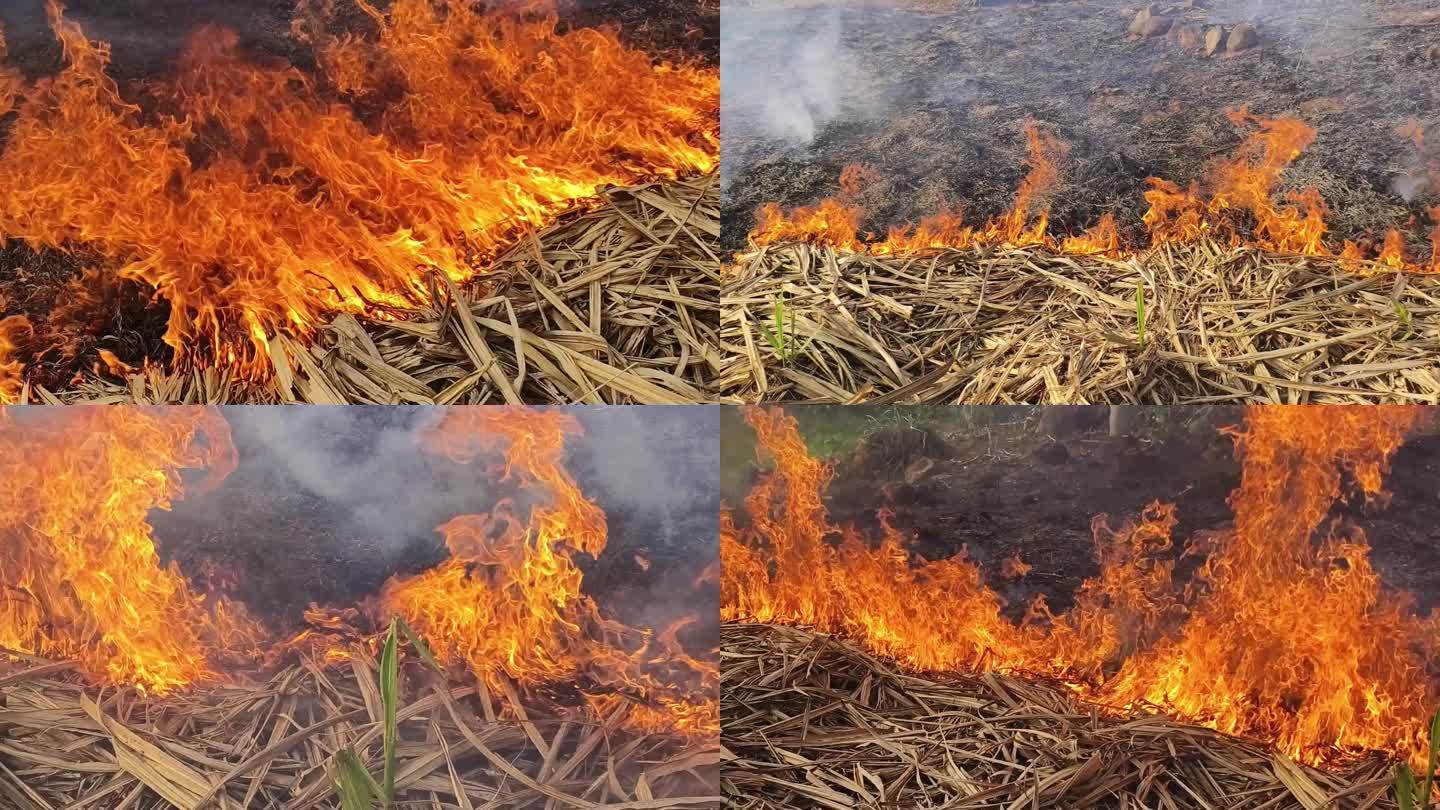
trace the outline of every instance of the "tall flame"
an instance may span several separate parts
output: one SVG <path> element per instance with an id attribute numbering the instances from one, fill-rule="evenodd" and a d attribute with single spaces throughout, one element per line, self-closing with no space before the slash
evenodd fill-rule
<path id="1" fill-rule="evenodd" d="M 1440 272 L 1440 209 L 1430 212 L 1435 225 L 1429 262 L 1406 258 L 1403 233 L 1390 230 L 1376 252 L 1347 240 L 1337 252 L 1325 243 L 1327 205 L 1316 188 L 1281 195 L 1277 190 L 1286 170 L 1316 138 L 1316 131 L 1295 117 L 1261 118 L 1242 108 L 1227 113 L 1237 128 L 1253 128 L 1233 157 L 1216 161 L 1206 179 L 1207 192 L 1197 182 L 1185 187 L 1165 179 L 1150 177 L 1143 195 L 1148 207 L 1141 220 L 1153 245 L 1192 242 L 1206 236 L 1237 247 L 1246 244 L 1277 252 L 1318 256 L 1338 256 L 1356 270 L 1367 256 L 1385 267 L 1414 272 Z M 846 250 L 885 255 L 937 248 L 963 248 L 1000 244 L 1019 246 L 1038 245 L 1069 254 L 1125 257 L 1138 249 L 1123 243 L 1115 217 L 1108 213 L 1082 234 L 1055 236 L 1048 233 L 1048 207 L 1028 215 L 1033 200 L 1056 187 L 1067 146 L 1056 137 L 1041 132 L 1032 121 L 1024 128 L 1030 149 L 1029 170 L 1008 213 L 977 227 L 966 225 L 960 212 L 944 212 L 922 218 L 919 223 L 892 227 L 883 241 L 860 235 L 865 210 L 853 201 L 859 192 L 852 182 L 839 197 L 787 211 L 772 203 L 761 206 L 750 239 L 758 246 L 784 241 L 807 241 Z"/>
<path id="2" fill-rule="evenodd" d="M 391 579 L 382 595 L 386 607 L 416 626 L 442 662 L 466 664 L 479 678 L 500 688 L 507 678 L 529 687 L 560 680 L 588 683 L 587 700 L 598 709 L 618 709 L 616 695 L 631 695 L 633 705 L 626 707 L 628 725 L 644 729 L 673 728 L 701 735 L 718 731 L 718 666 L 686 655 L 677 638 L 683 622 L 653 635 L 602 617 L 596 603 L 581 591 L 583 574 L 571 554 L 599 555 L 608 543 L 604 512 L 583 494 L 563 466 L 565 436 L 580 431 L 579 422 L 564 412 L 493 407 L 449 409 L 426 440 L 431 451 L 465 463 L 491 452 L 503 452 L 505 478 L 542 500 L 527 511 L 509 499 L 500 501 L 489 514 L 460 516 L 439 527 L 453 556 L 446 562 L 415 577 Z"/>
<path id="3" fill-rule="evenodd" d="M 36 416 L 0 409 L 0 467 L 7 483 L 0 494 L 0 579 L 7 595 L 0 603 L 0 646 L 79 661 L 91 676 L 160 693 L 212 677 L 211 653 L 243 641 L 256 630 L 232 606 L 208 603 L 194 594 L 176 567 L 160 563 L 146 515 L 151 509 L 166 508 L 182 493 L 181 469 L 209 467 L 212 482 L 224 477 L 236 463 L 228 426 L 215 410 L 189 407 L 158 410 L 82 406 Z"/>
<path id="4" fill-rule="evenodd" d="M 1415 616 L 1407 597 L 1384 589 L 1368 561 L 1368 544 L 1359 528 L 1336 523 L 1314 539 L 1349 476 L 1367 498 L 1378 498 L 1389 459 L 1423 411 L 1404 406 L 1255 406 L 1235 438 L 1243 475 L 1233 498 L 1235 529 L 1197 539 L 1186 553 L 1204 559 L 1199 572 L 1186 587 L 1175 582 L 1171 535 L 1176 519 L 1174 506 L 1156 503 L 1116 530 L 1103 515 L 1092 526 L 1100 573 L 1079 586 L 1072 609 L 1056 615 L 1038 598 L 1018 624 L 1004 617 L 1002 598 L 985 584 L 979 567 L 962 555 L 930 562 L 913 554 L 883 511 L 876 542 L 830 523 L 821 496 L 830 471 L 808 453 L 793 419 L 778 409 L 745 411 L 761 445 L 776 465 L 747 498 L 748 524 L 722 514 L 722 615 L 729 619 L 801 623 L 847 635 L 909 666 L 927 670 L 991 670 L 1048 675 L 1068 683 L 1082 697 L 1123 710 L 1154 706 L 1197 723 L 1270 741 L 1292 757 L 1322 763 L 1370 749 L 1418 759 L 1423 757 L 1425 720 L 1438 695 L 1425 666 L 1440 619 Z"/>
<path id="5" fill-rule="evenodd" d="M 624 45 L 612 31 L 561 27 L 555 15 L 525 7 L 492 8 L 467 0 L 397 0 L 385 11 L 355 0 L 380 32 L 370 39 L 328 33 L 333 2 L 300 2 L 293 35 L 316 45 L 321 70 L 313 75 L 284 64 L 257 65 L 242 58 L 234 32 L 210 28 L 193 37 L 172 80 L 149 87 L 144 108 L 127 100 L 107 72 L 111 52 L 64 17 L 59 0 L 47 0 L 51 26 L 62 45 L 66 67 L 57 75 L 26 86 L 0 71 L 0 112 L 19 95 L 18 115 L 0 158 L 6 193 L 0 201 L 0 236 L 62 251 L 78 246 L 108 263 L 101 282 L 137 281 L 170 307 L 166 340 L 180 362 L 232 364 L 254 374 L 265 373 L 267 340 L 278 332 L 308 335 L 332 313 L 373 312 L 423 301 L 432 270 L 462 282 L 514 238 L 607 186 L 715 168 L 718 158 L 718 74 L 700 65 L 663 63 Z"/>

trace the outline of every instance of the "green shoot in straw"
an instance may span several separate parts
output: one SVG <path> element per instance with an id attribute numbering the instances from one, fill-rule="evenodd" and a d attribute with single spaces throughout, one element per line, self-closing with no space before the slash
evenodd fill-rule
<path id="1" fill-rule="evenodd" d="M 1405 328 L 1404 337 L 1409 337 L 1413 332 L 1411 320 L 1411 316 L 1404 304 L 1398 300 L 1393 300 L 1392 304 L 1395 310 L 1397 316 Z"/>
<path id="2" fill-rule="evenodd" d="M 390 808 L 394 802 L 398 756 L 399 634 L 403 632 L 425 663 L 438 671 L 442 670 L 428 648 L 403 620 L 397 617 L 393 619 L 382 649 L 379 664 L 379 684 L 383 715 L 383 768 L 381 781 L 377 783 L 353 748 L 345 748 L 337 753 L 333 774 L 340 794 L 342 810 L 374 810 L 377 799 L 381 808 Z"/>
<path id="3" fill-rule="evenodd" d="M 338 752 L 337 759 L 336 779 L 340 793 L 342 810 L 373 810 L 374 798 L 381 791 L 352 748 L 346 748 Z"/>
<path id="4" fill-rule="evenodd" d="M 1431 810 L 1432 806 L 1431 798 L 1435 784 L 1434 780 L 1440 755 L 1440 708 L 1431 718 L 1429 742 L 1428 761 L 1422 787 L 1417 792 L 1414 775 L 1408 764 L 1403 762 L 1397 766 L 1395 777 L 1395 792 L 1398 806 L 1403 810 Z"/>
<path id="5" fill-rule="evenodd" d="M 1146 320 L 1145 297 L 1144 286 L 1141 284 L 1136 286 L 1137 335 L 1139 349 L 1143 350 L 1145 345 L 1145 334 Z"/>
<path id="6" fill-rule="evenodd" d="M 787 364 L 795 357 L 803 353 L 810 343 L 796 348 L 796 327 L 794 309 L 790 310 L 788 316 L 788 334 L 787 330 L 787 314 L 783 293 L 773 301 L 771 324 L 760 324 L 761 332 L 782 362 Z"/>
<path id="7" fill-rule="evenodd" d="M 384 713 L 383 746 L 384 759 L 381 796 L 383 807 L 390 807 L 394 799 L 394 785 L 396 766 L 396 751 L 398 739 L 397 705 L 398 697 L 398 627 L 393 619 L 380 659 L 380 690 Z"/>

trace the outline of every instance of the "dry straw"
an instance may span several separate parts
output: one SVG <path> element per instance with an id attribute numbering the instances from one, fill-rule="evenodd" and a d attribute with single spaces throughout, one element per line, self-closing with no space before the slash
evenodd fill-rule
<path id="1" fill-rule="evenodd" d="M 1059 255 L 1037 248 L 949 250 L 906 256 L 879 257 L 795 243 L 763 247 L 737 260 L 721 293 L 723 367 L 718 377 L 719 393 L 729 401 L 776 400 L 889 403 L 953 403 L 1440 402 L 1440 279 L 1383 272 L 1361 276 L 1338 265 L 1338 260 L 1285 256 L 1209 243 L 1163 247 L 1122 260 Z M 765 339 L 779 299 L 801 340 L 787 358 Z"/>
<path id="2" fill-rule="evenodd" d="M 147 697 L 130 690 L 105 691 L 82 687 L 61 676 L 70 665 L 36 662 L 0 678 L 0 805 L 10 810 L 205 810 L 338 808 L 333 767 L 338 751 L 353 746 L 370 770 L 379 773 L 383 711 L 375 660 L 359 647 L 350 662 L 323 668 L 310 661 L 285 669 L 259 685 L 202 688 L 182 695 Z M 414 664 L 397 713 L 400 728 L 395 807 L 446 810 L 505 808 L 652 810 L 719 806 L 714 786 L 718 754 L 713 744 L 687 743 L 666 735 L 638 735 L 619 729 L 626 706 L 590 724 L 568 720 L 523 704 L 512 689 L 501 695 L 477 686 L 446 683 L 430 670 Z"/>
<path id="3" fill-rule="evenodd" d="M 721 363 L 717 350 L 719 269 L 718 179 L 712 174 L 687 180 L 608 190 L 593 208 L 522 242 L 491 266 L 474 293 L 459 291 L 442 279 L 435 279 L 434 308 L 398 313 L 398 320 L 365 320 L 343 315 L 326 327 L 310 345 L 281 336 L 271 341 L 272 376 L 262 383 L 244 381 L 214 369 L 170 373 L 152 368 L 126 380 L 90 379 L 59 393 L 31 387 L 22 392 L 23 401 L 41 403 L 198 403 L 563 404 L 567 403 L 684 404 L 713 399 L 713 379 Z"/>
<path id="4" fill-rule="evenodd" d="M 722 788 L 736 810 L 792 808 L 882 808 L 980 810 L 1389 810 L 1393 809 L 1391 765 L 1373 758 L 1359 763 L 1345 773 L 1331 773 L 1299 765 L 1261 745 L 1155 716 L 1112 717 L 1070 699 L 1061 686 L 997 675 L 928 677 L 911 675 L 835 639 L 791 627 L 728 623 L 722 630 Z"/>

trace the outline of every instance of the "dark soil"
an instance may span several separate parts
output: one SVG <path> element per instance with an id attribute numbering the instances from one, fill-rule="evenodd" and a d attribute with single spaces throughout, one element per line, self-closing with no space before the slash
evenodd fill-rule
<path id="1" fill-rule="evenodd" d="M 1183 183 L 1202 178 L 1207 162 L 1232 153 L 1242 138 L 1223 111 L 1246 104 L 1257 115 L 1295 114 L 1319 130 L 1318 139 L 1286 174 L 1288 185 L 1317 187 L 1330 205 L 1332 234 L 1356 239 L 1408 225 L 1422 251 L 1426 207 L 1440 202 L 1440 188 L 1426 188 L 1408 202 L 1394 189 L 1398 179 L 1413 175 L 1434 153 L 1422 157 L 1396 129 L 1412 118 L 1432 130 L 1440 121 L 1440 63 L 1426 58 L 1426 49 L 1440 40 L 1440 26 L 1395 23 L 1440 8 L 1440 0 L 1213 0 L 1181 13 L 1178 2 L 1159 4 L 1196 23 L 1255 22 L 1262 46 L 1231 57 L 1209 59 L 1186 53 L 1169 37 L 1133 41 L 1125 31 L 1140 4 L 1127 0 L 1079 0 L 1050 3 L 963 4 L 939 13 L 894 7 L 780 7 L 774 2 L 726 11 L 725 56 L 763 75 L 768 60 L 780 67 L 805 37 L 829 37 L 835 29 L 846 64 L 835 71 L 829 91 L 844 99 L 811 141 L 789 141 L 767 135 L 763 97 L 726 92 L 724 103 L 723 246 L 740 250 L 758 205 L 767 201 L 795 207 L 838 192 L 839 171 L 848 163 L 867 163 L 883 175 L 859 200 L 868 213 L 865 228 L 879 232 L 959 202 L 978 220 L 1006 211 L 1025 168 L 1024 119 L 1033 117 L 1072 146 L 1053 197 L 1052 231 L 1080 231 L 1112 211 L 1138 242 L 1144 177 L 1157 176 Z"/>
<path id="2" fill-rule="evenodd" d="M 897 476 L 877 475 L 859 453 L 838 462 L 826 499 L 833 523 L 861 527 L 870 537 L 880 537 L 876 511 L 885 506 L 895 510 L 893 523 L 910 537 L 913 552 L 928 559 L 944 558 L 963 550 L 980 564 L 988 582 L 1007 599 L 1007 613 L 1018 621 L 1032 597 L 1042 592 L 1057 611 L 1070 606 L 1077 585 L 1097 572 L 1090 522 L 1096 514 L 1108 514 L 1113 529 L 1135 518 L 1154 500 L 1176 504 L 1179 522 L 1172 536 L 1178 554 L 1195 533 L 1229 528 L 1233 516 L 1226 499 L 1240 481 L 1229 438 L 1201 434 L 1157 443 L 1142 440 L 1112 439 L 1100 432 L 1062 439 L 1068 458 L 1054 463 L 1041 460 L 1051 442 L 1040 435 L 994 446 L 981 439 L 949 436 L 952 457 L 938 463 L 928 478 L 909 486 Z M 1396 454 L 1385 487 L 1394 495 L 1387 507 L 1368 506 L 1358 498 L 1338 504 L 1331 517 L 1346 517 L 1364 529 L 1373 547 L 1371 561 L 1387 586 L 1414 594 L 1422 611 L 1440 604 L 1440 435 L 1413 436 Z M 1016 553 L 1034 569 L 1017 582 L 1001 576 L 1002 561 Z M 1195 569 L 1198 559 L 1189 556 L 1177 565 L 1177 576 L 1183 579 Z"/>
<path id="3" fill-rule="evenodd" d="M 500 481 L 484 459 L 462 466 L 418 449 L 409 434 L 435 414 L 428 409 L 378 406 L 326 409 L 226 407 L 241 463 L 215 491 L 189 495 L 151 516 L 159 549 L 202 589 L 216 582 L 278 628 L 298 627 L 307 603 L 350 608 L 377 594 L 390 575 L 420 572 L 449 555 L 436 528 L 455 516 L 485 512 L 504 496 L 525 505 L 527 495 Z M 567 465 L 581 487 L 607 514 L 610 544 L 598 560 L 576 555 L 586 575 L 584 589 L 609 614 L 633 625 L 662 627 L 686 615 L 701 619 L 684 637 L 696 649 L 708 649 L 718 643 L 718 585 L 696 582 L 717 559 L 716 412 L 709 408 L 595 409 L 576 410 L 587 432 L 568 441 Z M 298 411 L 307 411 L 304 445 L 265 436 L 277 420 L 299 420 Z M 346 468 L 370 471 L 371 480 L 345 479 Z"/>

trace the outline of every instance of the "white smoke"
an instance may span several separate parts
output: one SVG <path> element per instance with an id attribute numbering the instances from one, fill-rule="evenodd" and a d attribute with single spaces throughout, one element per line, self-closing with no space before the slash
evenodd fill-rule
<path id="1" fill-rule="evenodd" d="M 795 142 L 810 142 L 825 124 L 844 118 L 872 114 L 878 106 L 868 72 L 859 55 L 845 45 L 843 9 L 805 9 L 803 14 L 792 9 L 761 7 L 729 9 L 722 17 L 721 42 L 722 143 L 727 122 L 744 129 L 747 134 Z"/>

